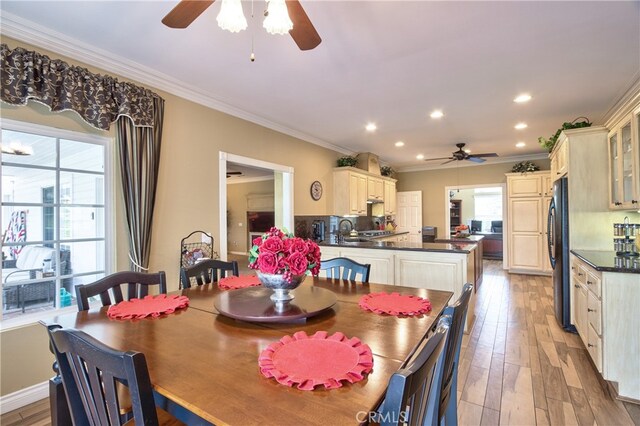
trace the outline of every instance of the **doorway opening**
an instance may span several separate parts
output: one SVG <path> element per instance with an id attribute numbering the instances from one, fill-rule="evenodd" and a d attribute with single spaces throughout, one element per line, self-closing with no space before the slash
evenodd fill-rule
<path id="1" fill-rule="evenodd" d="M 281 165 L 247 157 L 240 156 L 220 151 L 219 158 L 219 239 L 220 258 L 228 261 L 229 251 L 234 251 L 229 249 L 229 231 L 231 227 L 230 219 L 234 219 L 235 226 L 247 229 L 247 213 L 229 212 L 228 195 L 228 178 L 237 177 L 238 173 L 229 173 L 239 171 L 248 173 L 254 170 L 260 177 L 254 180 L 256 188 L 260 180 L 273 179 L 272 204 L 264 209 L 272 208 L 274 225 L 281 228 L 293 229 L 293 175 L 294 171 L 292 167 Z M 245 233 L 242 233 L 242 244 L 239 236 L 234 240 L 240 251 L 242 250 L 240 246 L 245 247 Z M 257 197 L 256 203 L 268 202 L 268 190 L 260 191 L 264 192 L 265 197 Z M 244 204 L 247 208 L 251 208 L 251 204 Z M 248 246 L 248 234 L 246 235 L 246 243 Z M 250 203 L 250 199 L 245 198 L 246 202 Z M 247 179 L 247 183 L 253 182 Z M 240 222 L 243 226 L 237 226 Z"/>
<path id="2" fill-rule="evenodd" d="M 445 228 L 452 237 L 456 232 L 456 226 L 466 225 L 469 233 L 484 236 L 483 243 L 484 259 L 500 260 L 507 266 L 507 249 L 506 240 L 503 236 L 503 230 L 507 223 L 506 185 L 503 183 L 491 184 L 455 186 L 445 187 Z"/>

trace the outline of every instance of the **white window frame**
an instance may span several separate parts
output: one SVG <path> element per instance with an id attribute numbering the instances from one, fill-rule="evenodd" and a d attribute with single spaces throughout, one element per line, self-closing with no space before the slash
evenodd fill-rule
<path id="1" fill-rule="evenodd" d="M 0 129 L 5 130 L 35 134 L 50 137 L 100 145 L 104 146 L 105 157 L 104 162 L 104 190 L 105 234 L 104 238 L 105 248 L 105 275 L 112 273 L 115 268 L 115 249 L 116 245 L 115 228 L 116 199 L 114 190 L 115 186 L 115 171 L 114 167 L 115 155 L 115 146 L 113 137 L 67 130 L 25 122 L 7 119 L 3 119 L 0 123 Z M 0 310 L 0 331 L 10 330 L 50 319 L 65 312 L 77 312 L 77 305 L 59 309 L 60 295 L 56 291 L 56 308 L 46 311 L 31 313 L 7 320 L 2 320 L 2 310 Z M 2 154 L 0 154 L 0 173 L 2 169 Z M 0 307 L 3 302 L 0 292 Z M 2 189 L 0 184 L 0 194 Z"/>

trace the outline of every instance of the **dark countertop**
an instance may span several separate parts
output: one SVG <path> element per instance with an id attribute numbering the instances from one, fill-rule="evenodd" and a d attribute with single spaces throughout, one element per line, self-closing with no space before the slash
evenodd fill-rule
<path id="1" fill-rule="evenodd" d="M 572 253 L 598 271 L 607 272 L 630 273 L 640 274 L 640 257 L 617 256 L 614 251 L 603 251 L 581 250 L 571 250 Z"/>
<path id="2" fill-rule="evenodd" d="M 484 235 L 472 234 L 467 237 L 459 237 L 441 238 L 437 238 L 436 237 L 435 242 L 449 242 L 460 243 L 465 244 L 476 243 L 484 239 Z"/>
<path id="3" fill-rule="evenodd" d="M 399 250 L 433 252 L 444 252 L 462 254 L 467 254 L 475 249 L 475 244 L 472 245 L 468 243 L 464 244 L 448 243 L 418 243 L 402 242 L 380 241 L 368 241 L 366 242 L 344 242 L 340 244 L 327 242 L 319 243 L 319 246 L 334 247 L 360 248 L 373 249 Z"/>

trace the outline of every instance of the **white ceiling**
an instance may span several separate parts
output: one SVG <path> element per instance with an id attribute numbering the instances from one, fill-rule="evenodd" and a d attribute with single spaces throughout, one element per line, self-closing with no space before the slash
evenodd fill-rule
<path id="1" fill-rule="evenodd" d="M 39 40 L 49 48 L 69 54 L 113 72 L 127 69 L 129 77 L 316 143 L 334 145 L 346 151 L 373 152 L 398 169 L 426 165 L 414 157 L 420 152 L 427 157 L 449 156 L 456 142 L 466 142 L 473 153 L 496 152 L 502 157 L 545 154 L 536 142 L 539 136 L 549 137 L 562 123 L 584 115 L 597 124 L 640 74 L 640 2 L 529 2 L 323 1 L 303 0 L 302 4 L 323 40 L 315 50 L 300 52 L 289 36 L 268 36 L 257 17 L 248 30 L 236 35 L 220 30 L 215 21 L 220 5 L 216 2 L 185 30 L 169 29 L 159 22 L 177 1 L 1 1 L 2 33 L 22 39 Z M 513 103 L 513 98 L 524 91 L 533 94 L 533 101 L 523 105 Z M 446 115 L 440 122 L 429 118 L 430 111 L 441 107 Z M 363 129 L 367 121 L 377 122 L 378 130 L 371 135 Z M 249 62 L 252 32 L 255 38 L 256 62 Z M 523 132 L 512 128 L 519 120 L 530 124 Z M 254 6 L 258 17 L 265 4 L 257 0 Z M 527 142 L 524 149 L 514 148 L 517 141 Z M 403 148 L 393 147 L 397 140 L 406 142 Z M 252 3 L 243 2 L 246 16 Z"/>

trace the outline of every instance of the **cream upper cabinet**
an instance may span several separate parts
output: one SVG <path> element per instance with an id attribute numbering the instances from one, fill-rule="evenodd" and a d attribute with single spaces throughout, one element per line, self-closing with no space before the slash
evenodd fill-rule
<path id="1" fill-rule="evenodd" d="M 334 172 L 334 214 L 339 216 L 350 215 L 367 215 L 367 176 L 350 170 L 339 170 Z"/>
<path id="2" fill-rule="evenodd" d="M 538 274 L 551 274 L 551 269 L 547 252 L 547 217 L 550 200 L 551 188 L 551 176 L 549 172 L 542 171 L 524 174 L 507 174 L 508 200 L 508 226 L 506 235 L 509 253 L 509 272 L 514 272 Z"/>
<path id="3" fill-rule="evenodd" d="M 553 184 L 554 180 L 551 174 L 547 175 L 543 175 L 542 178 L 542 184 L 543 196 L 548 197 L 552 197 L 553 195 Z"/>
<path id="4" fill-rule="evenodd" d="M 542 175 L 538 172 L 533 172 L 531 173 L 510 175 L 508 179 L 508 198 L 519 197 L 535 197 L 542 196 L 543 188 Z M 548 175 L 548 171 L 543 174 Z"/>
<path id="5" fill-rule="evenodd" d="M 367 200 L 378 200 L 380 201 L 384 199 L 384 184 L 382 179 L 378 178 L 371 177 L 367 177 Z"/>
<path id="6" fill-rule="evenodd" d="M 609 168 L 609 204 L 611 209 L 627 210 L 631 209 L 635 210 L 640 207 L 638 168 L 640 160 L 638 143 L 638 119 L 640 113 L 636 112 L 629 115 L 608 134 Z"/>
<path id="7" fill-rule="evenodd" d="M 391 180 L 384 180 L 384 211 L 385 215 L 396 215 L 396 182 Z"/>
<path id="8" fill-rule="evenodd" d="M 555 146 L 550 155 L 551 165 L 551 172 L 550 179 L 554 181 L 564 176 L 568 173 L 568 143 L 566 143 L 566 138 L 561 138 L 563 139 L 559 139 Z"/>

